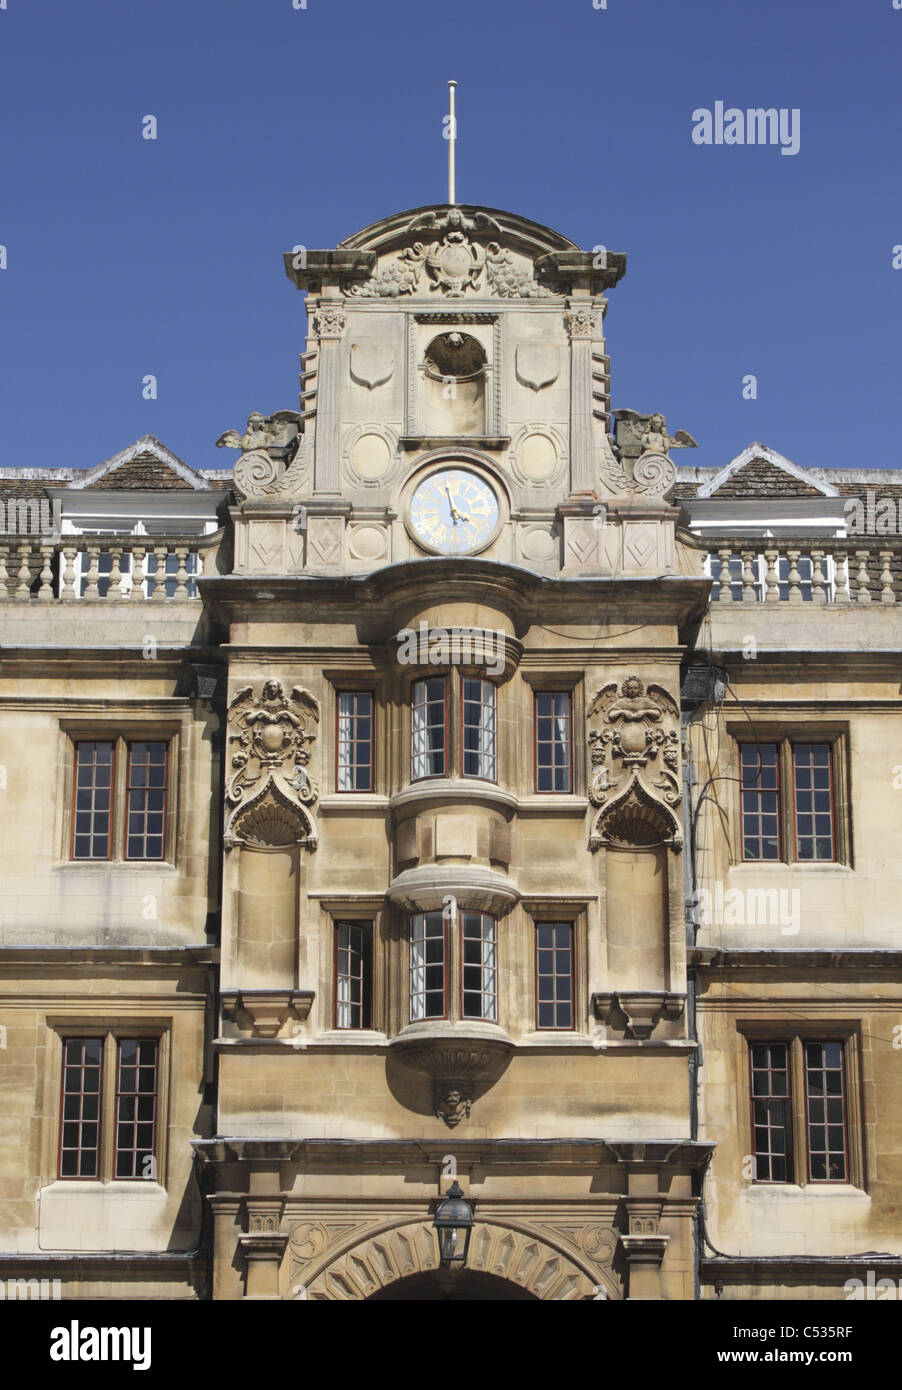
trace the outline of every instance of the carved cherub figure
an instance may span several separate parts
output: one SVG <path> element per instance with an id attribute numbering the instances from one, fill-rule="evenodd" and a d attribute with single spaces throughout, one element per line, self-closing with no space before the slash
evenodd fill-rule
<path id="1" fill-rule="evenodd" d="M 638 458 L 644 453 L 657 453 L 666 455 L 671 448 L 688 447 L 697 447 L 697 443 L 689 433 L 680 429 L 672 436 L 667 432 L 665 416 L 658 412 L 646 416 L 632 410 L 623 409 L 614 411 L 616 442 L 624 458 Z"/>

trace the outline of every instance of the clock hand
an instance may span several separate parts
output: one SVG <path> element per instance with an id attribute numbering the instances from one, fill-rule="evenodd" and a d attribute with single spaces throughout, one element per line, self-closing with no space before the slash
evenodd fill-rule
<path id="1" fill-rule="evenodd" d="M 456 525 L 459 518 L 466 522 L 470 519 L 467 516 L 456 509 L 450 491 L 448 484 L 446 484 L 445 489 L 448 499 L 453 524 Z"/>

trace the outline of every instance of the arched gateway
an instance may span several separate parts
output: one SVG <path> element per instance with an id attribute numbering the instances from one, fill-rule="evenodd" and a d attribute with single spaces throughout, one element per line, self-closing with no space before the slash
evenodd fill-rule
<path id="1" fill-rule="evenodd" d="M 620 1297 L 614 1278 L 600 1271 L 589 1273 L 571 1256 L 535 1234 L 492 1223 L 477 1222 L 473 1231 L 466 1269 L 450 1277 L 454 1281 L 443 1288 L 439 1273 L 435 1234 L 430 1222 L 419 1222 L 380 1231 L 339 1254 L 317 1270 L 308 1284 L 293 1284 L 287 1297 L 296 1299 L 350 1301 L 371 1299 L 441 1299 L 445 1297 L 503 1300 L 535 1299 L 569 1301 Z"/>

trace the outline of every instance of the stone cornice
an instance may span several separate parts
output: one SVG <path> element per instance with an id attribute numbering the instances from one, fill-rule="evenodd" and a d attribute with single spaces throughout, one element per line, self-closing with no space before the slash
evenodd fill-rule
<path id="1" fill-rule="evenodd" d="M 819 1282 L 844 1281 L 869 1270 L 880 1271 L 880 1275 L 902 1276 L 902 1254 L 864 1252 L 846 1255 L 813 1256 L 799 1255 L 756 1256 L 750 1255 L 715 1257 L 707 1256 L 700 1260 L 700 1275 L 706 1283 L 720 1278 L 726 1283 L 753 1283 L 757 1285 L 784 1282 L 803 1275 L 801 1282 L 808 1287 Z"/>
<path id="2" fill-rule="evenodd" d="M 902 972 L 902 950 L 873 948 L 843 948 L 825 947 L 802 950 L 791 948 L 753 949 L 735 949 L 711 947 L 693 947 L 687 952 L 687 965 L 692 968 L 711 970 L 742 970 L 757 971 L 778 969 L 782 971 L 835 970 L 851 971 L 862 970 L 883 970 L 895 973 Z"/>
<path id="3" fill-rule="evenodd" d="M 617 605 L 618 623 L 684 623 L 703 614 L 711 581 L 678 575 L 555 577 L 542 575 L 518 566 L 475 558 L 428 557 L 387 566 L 369 574 L 224 575 L 198 578 L 198 586 L 208 606 L 224 622 L 246 620 L 286 621 L 313 609 L 324 622 L 346 619 L 360 624 L 364 612 L 369 641 L 387 641 L 397 630 L 399 614 L 412 614 L 450 594 L 456 604 L 472 602 L 498 606 L 525 629 L 540 612 L 544 623 L 567 621 L 567 614 L 585 617 L 586 612 L 609 612 L 608 605 Z"/>
<path id="4" fill-rule="evenodd" d="M 157 947 L 59 946 L 50 944 L 29 946 L 14 944 L 0 946 L 0 971 L 7 967 L 29 967 L 44 968 L 55 965 L 96 967 L 105 965 L 166 967 L 180 969 L 186 966 L 218 964 L 220 957 L 220 948 L 203 944 L 174 947 Z"/>
<path id="5" fill-rule="evenodd" d="M 684 1138 L 646 1140 L 564 1139 L 466 1139 L 454 1136 L 454 1153 L 460 1165 L 551 1165 L 584 1169 L 614 1164 L 638 1168 L 678 1167 L 688 1171 L 705 1171 L 716 1145 Z M 210 1139 L 192 1141 L 192 1146 L 206 1164 L 212 1165 L 242 1161 L 267 1165 L 285 1162 L 305 1163 L 309 1166 L 321 1163 L 353 1170 L 401 1163 L 442 1165 L 448 1148 L 448 1140 L 409 1139 L 293 1139 L 278 1137 L 221 1136 Z"/>
<path id="6" fill-rule="evenodd" d="M 412 804 L 422 804 L 434 802 L 438 805 L 460 802 L 467 804 L 482 804 L 504 811 L 517 811 L 520 804 L 516 795 L 506 791 L 496 784 L 473 778 L 464 779 L 434 778 L 414 782 L 390 797 L 389 806 L 392 812 Z"/>
<path id="7" fill-rule="evenodd" d="M 12 1272 L 20 1269 L 33 1272 L 32 1277 L 48 1276 L 48 1270 L 57 1269 L 67 1278 L 95 1281 L 107 1274 L 118 1281 L 127 1281 L 145 1274 L 151 1275 L 163 1267 L 172 1278 L 180 1274 L 198 1277 L 206 1273 L 208 1262 L 207 1254 L 196 1249 L 185 1251 L 161 1251 L 69 1252 L 51 1251 L 29 1252 L 0 1252 L 0 1270 Z"/>

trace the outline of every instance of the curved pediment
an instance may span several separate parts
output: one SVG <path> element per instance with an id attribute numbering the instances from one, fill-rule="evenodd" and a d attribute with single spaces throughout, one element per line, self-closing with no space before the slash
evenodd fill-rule
<path id="1" fill-rule="evenodd" d="M 293 252 L 285 255 L 286 271 L 299 287 L 318 294 L 327 280 L 351 298 L 396 300 L 400 297 L 435 301 L 436 295 L 451 298 L 477 297 L 515 300 L 570 296 L 576 284 L 593 295 L 617 283 L 625 271 L 626 257 L 599 246 L 583 252 L 572 241 L 552 229 L 515 214 L 468 205 L 439 205 L 401 212 L 376 222 L 345 239 L 333 251 L 309 251 L 302 247 L 300 261 Z"/>
<path id="2" fill-rule="evenodd" d="M 472 235 L 483 241 L 498 241 L 501 245 L 535 258 L 552 251 L 578 250 L 577 244 L 550 228 L 513 213 L 471 205 L 434 205 L 399 212 L 369 225 L 341 242 L 339 246 L 352 250 L 369 250 L 380 254 L 407 246 L 412 240 L 429 241 L 444 231 L 450 215 L 458 214 L 450 219 L 466 234 Z"/>

